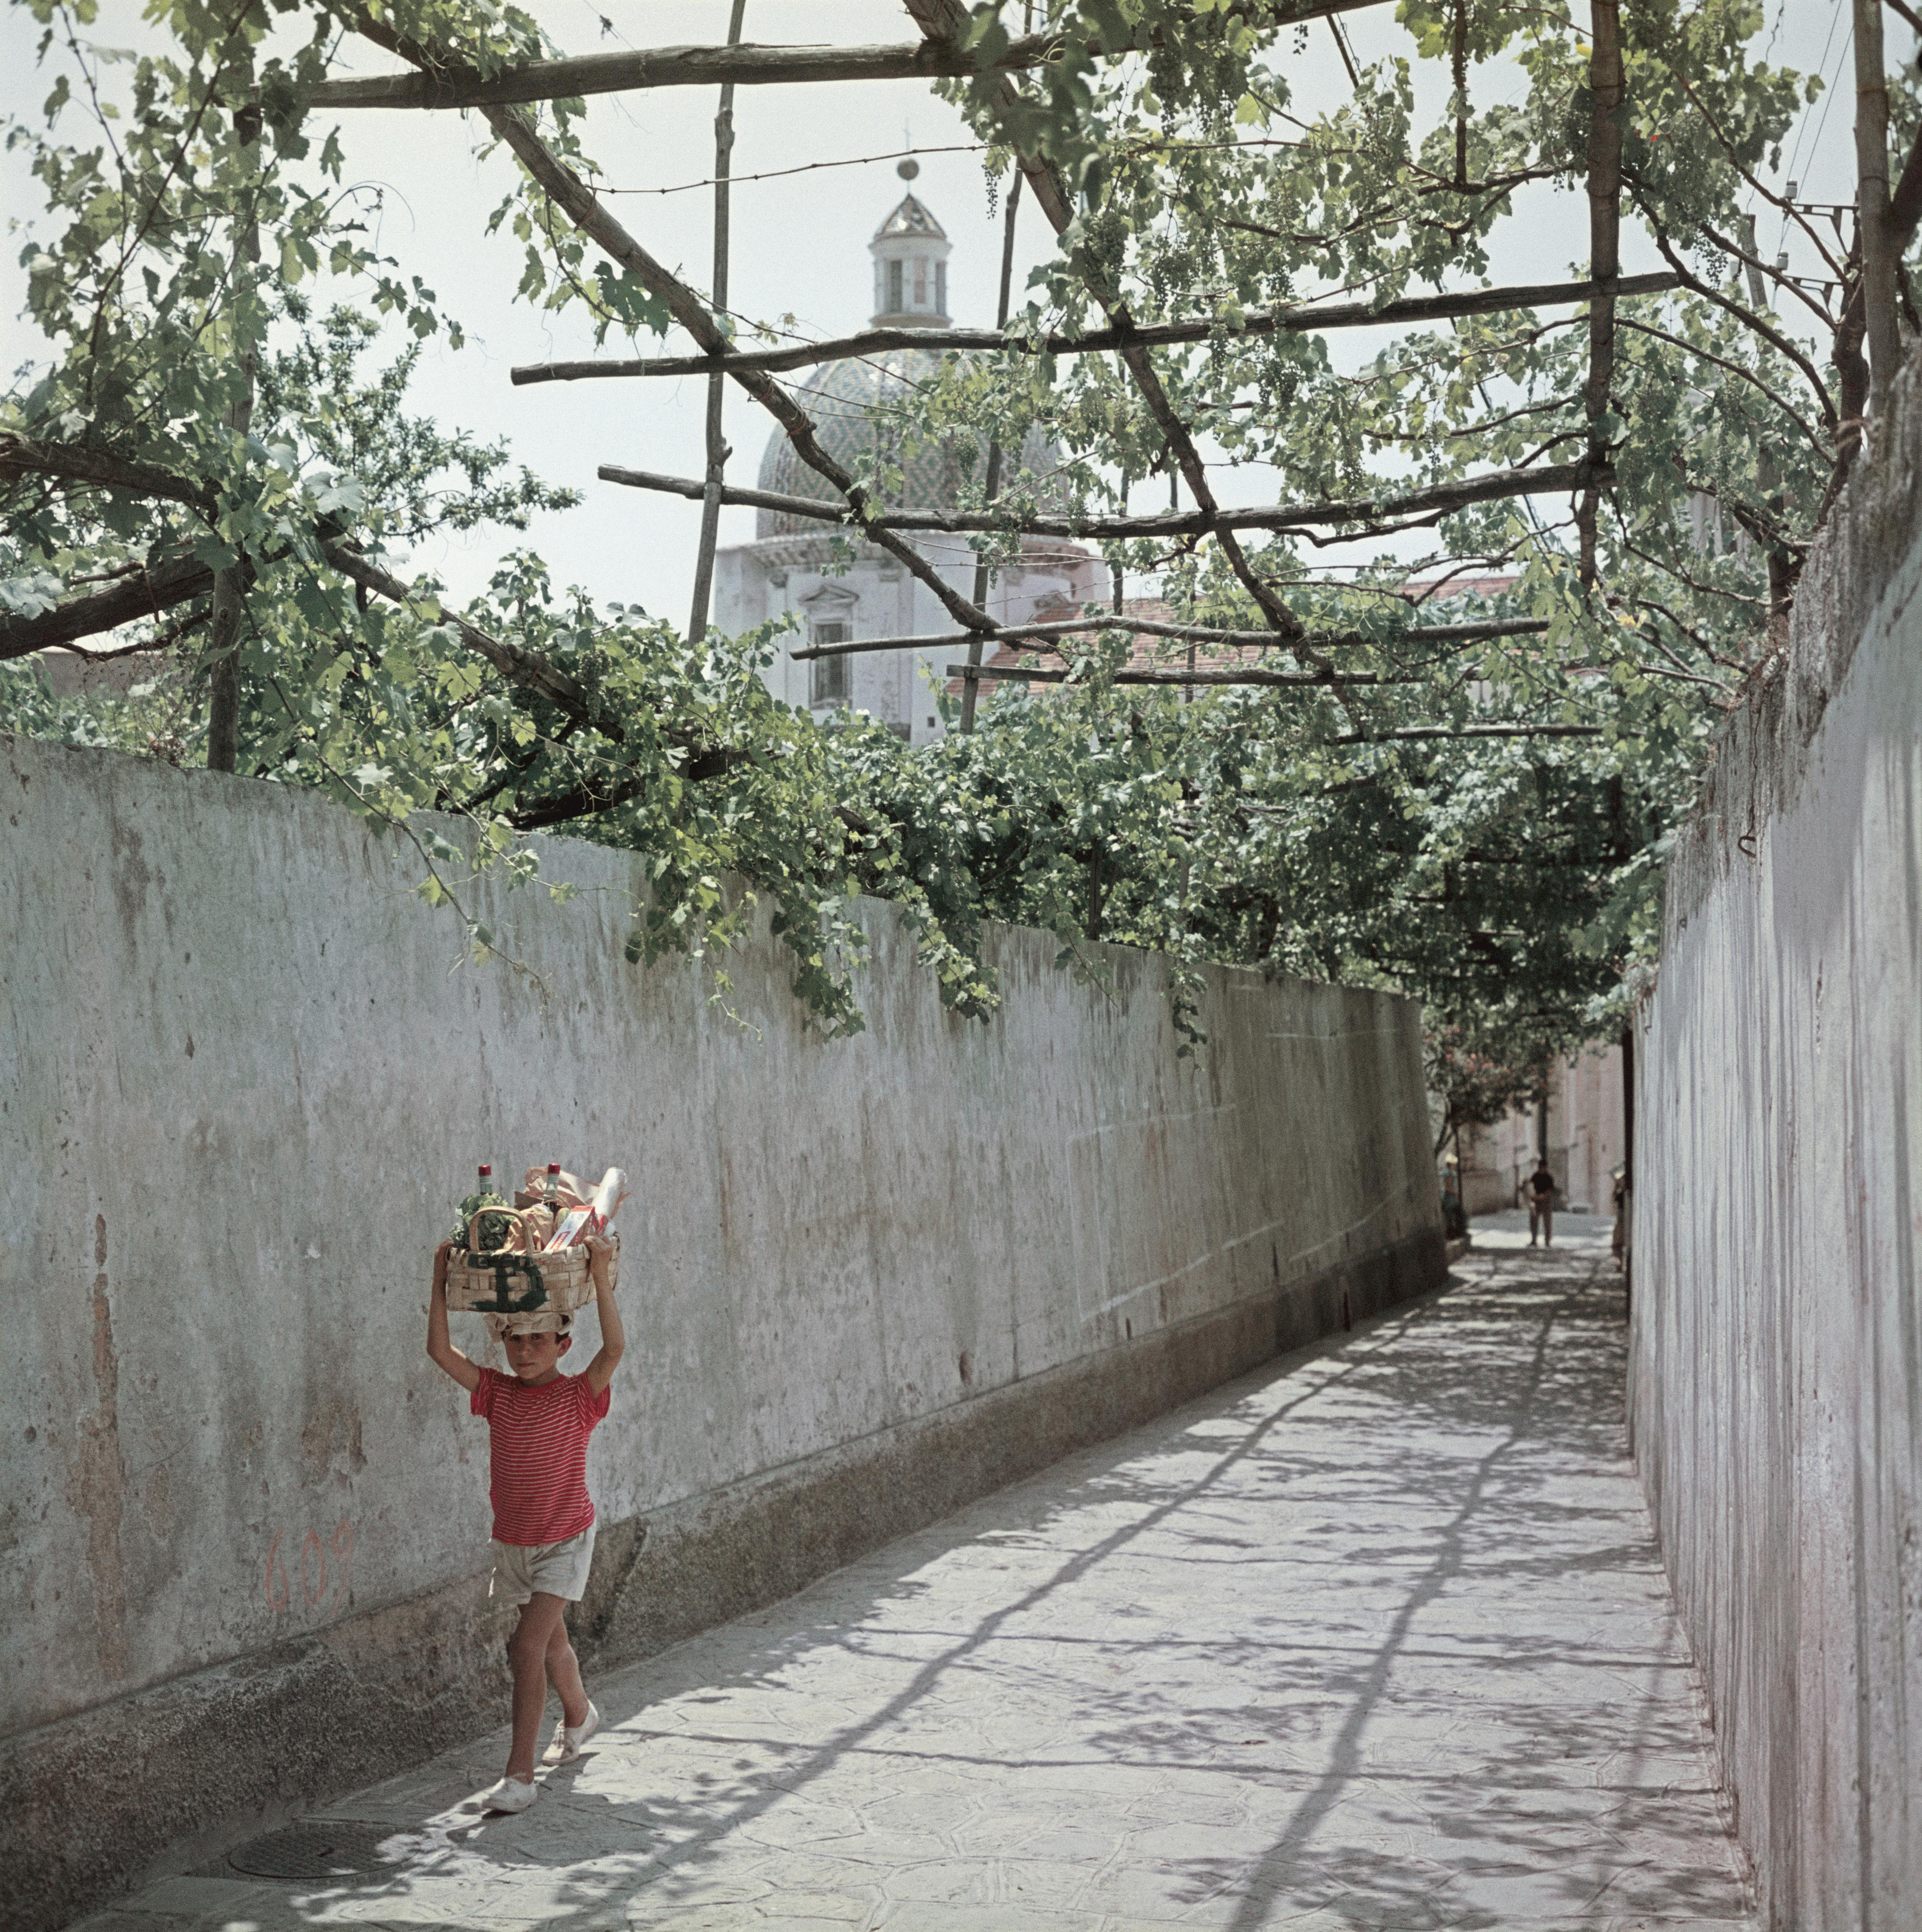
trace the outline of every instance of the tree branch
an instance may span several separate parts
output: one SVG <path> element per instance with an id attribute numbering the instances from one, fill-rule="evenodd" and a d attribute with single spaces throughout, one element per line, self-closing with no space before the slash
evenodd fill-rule
<path id="1" fill-rule="evenodd" d="M 1808 382 L 1820 401 L 1824 420 L 1833 433 L 1838 427 L 1835 404 L 1814 367 L 1793 343 L 1751 310 L 1717 291 L 1689 270 L 1644 201 L 1638 183 L 1626 172 L 1643 214 L 1649 219 L 1651 234 L 1658 248 L 1677 273 L 1680 285 L 1731 315 L 1769 343 L 1794 365 Z"/>
<path id="2" fill-rule="evenodd" d="M 182 478 L 156 466 L 116 457 L 110 452 L 90 447 L 32 440 L 9 433 L 0 433 L 0 480 L 32 474 L 83 486 L 115 489 L 134 496 L 175 501 L 210 519 L 218 503 L 215 492 L 209 486 Z"/>
<path id="3" fill-rule="evenodd" d="M 1752 386 L 1800 429 L 1816 454 L 1824 455 L 1833 454 L 1828 446 L 1800 413 L 1757 375 L 1736 363 L 1661 328 L 1629 318 L 1617 318 L 1617 326 L 1668 342 L 1692 356 L 1719 367 Z"/>
<path id="4" fill-rule="evenodd" d="M 164 559 L 104 590 L 66 600 L 50 610 L 29 617 L 0 612 L 0 662 L 12 659 L 47 649 L 63 646 L 163 612 L 212 592 L 215 572 L 188 554 Z"/>
<path id="5" fill-rule="evenodd" d="M 608 714 L 583 685 L 541 656 L 508 640 L 498 639 L 455 614 L 443 612 L 443 619 L 468 646 L 515 686 L 545 699 L 615 742 L 624 742 L 626 733 L 620 719 Z M 405 606 L 414 602 L 414 592 L 404 584 L 344 541 L 324 541 L 321 549 L 328 562 L 344 575 L 388 600 Z"/>

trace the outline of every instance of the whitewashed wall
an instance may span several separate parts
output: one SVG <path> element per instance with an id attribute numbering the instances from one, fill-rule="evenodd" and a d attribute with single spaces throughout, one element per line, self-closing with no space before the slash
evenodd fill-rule
<path id="1" fill-rule="evenodd" d="M 1795 608 L 1790 652 L 1733 721 L 1702 805 L 1679 846 L 1671 873 L 1659 984 L 1647 1018 L 1638 1099 L 1637 1208 L 1631 1408 L 1635 1447 L 1713 1707 L 1716 1730 L 1771 1928 L 1908 1932 L 1922 1919 L 1922 410 L 1910 372 L 1895 428 L 1851 490 L 1812 559 Z"/>
<path id="2" fill-rule="evenodd" d="M 604 1522 L 635 1516 L 953 1408 L 1372 1256 L 1428 1253 L 1437 1221 L 1413 1008 L 1398 1000 L 1224 972 L 1212 976 L 1204 1059 L 1178 1060 L 1157 960 L 1116 948 L 1112 994 L 1079 986 L 1053 967 L 1053 940 L 1021 931 L 993 936 L 1007 1006 L 991 1025 L 948 1016 L 890 910 L 873 907 L 865 1036 L 831 1044 L 808 1032 L 764 938 L 734 961 L 736 1021 L 691 963 L 632 967 L 621 954 L 638 868 L 620 852 L 554 841 L 545 866 L 581 889 L 565 906 L 526 892 L 493 904 L 506 944 L 544 982 L 458 964 L 458 932 L 413 897 L 413 855 L 312 794 L 96 754 L 0 740 L 5 859 L 0 938 L 7 1031 L 0 1068 L 0 1304 L 13 1361 L 0 1443 L 0 1589 L 10 1607 L 0 1736 L 474 1580 L 486 1563 L 485 1434 L 421 1352 L 428 1257 L 479 1160 L 626 1166 L 638 1186 L 621 1218 L 630 1348 L 590 1469 Z"/>

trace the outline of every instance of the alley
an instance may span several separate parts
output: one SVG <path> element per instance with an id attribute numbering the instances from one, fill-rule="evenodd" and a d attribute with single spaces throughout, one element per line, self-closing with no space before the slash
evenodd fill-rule
<path id="1" fill-rule="evenodd" d="M 1595 1222 L 1548 1261 L 1498 1231 L 1482 1238 L 1446 1292 L 1302 1352 L 875 1555 L 793 1599 L 597 1684 L 608 1727 L 525 1816 L 483 1822 L 464 1802 L 499 1772 L 500 1736 L 344 1801 L 324 1820 L 260 1841 L 86 1921 L 90 1932 L 313 1924 L 851 1928 L 905 1932 L 1109 1932 L 1176 1924 L 1322 1932 L 1451 1928 L 1725 1928 L 1746 1923 L 1743 1884 L 1698 1718 L 1694 1672 L 1677 1632 L 1621 1428 L 1622 1289 Z"/>

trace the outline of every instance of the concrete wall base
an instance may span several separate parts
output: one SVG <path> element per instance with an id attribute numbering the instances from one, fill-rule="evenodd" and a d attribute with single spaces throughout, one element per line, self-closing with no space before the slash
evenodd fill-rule
<path id="1" fill-rule="evenodd" d="M 405 1770 L 503 1720 L 509 1692 L 503 1644 L 512 1618 L 486 1605 L 485 1574 L 338 1624 L 315 1639 L 174 1680 L 16 1738 L 0 1765 L 0 1808 L 36 1855 L 11 1871 L 0 1915 L 5 1932 L 45 1932 L 118 1891 L 194 1864 L 359 1786 Z M 866 1552 L 1080 1449 L 1139 1425 L 1272 1359 L 1444 1284 L 1446 1262 L 1440 1232 L 1431 1229 L 1328 1270 L 744 1481 L 601 1527 L 593 1575 L 575 1621 L 583 1651 L 601 1668 L 641 1660 L 716 1623 L 766 1606 Z"/>

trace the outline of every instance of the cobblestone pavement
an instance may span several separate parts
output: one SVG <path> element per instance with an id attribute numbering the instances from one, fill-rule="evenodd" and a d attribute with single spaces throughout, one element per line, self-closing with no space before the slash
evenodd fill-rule
<path id="1" fill-rule="evenodd" d="M 89 1932 L 353 1924 L 852 1932 L 1125 1932 L 1177 1924 L 1321 1932 L 1746 1926 L 1742 1874 L 1704 1745 L 1693 1671 L 1677 1628 L 1621 1430 L 1622 1296 L 1600 1222 L 1561 1222 L 1554 1256 L 1530 1256 L 1497 1216 L 1444 1293 L 1333 1339 L 899 1542 L 767 1612 L 735 1622 L 595 1686 L 610 1726 L 522 1817 L 482 1822 L 464 1802 L 498 1772 L 505 1732 L 335 1806 L 320 1838 L 344 1875 L 270 1883 L 225 1862 L 200 1876 L 169 1879 L 88 1922 Z"/>

